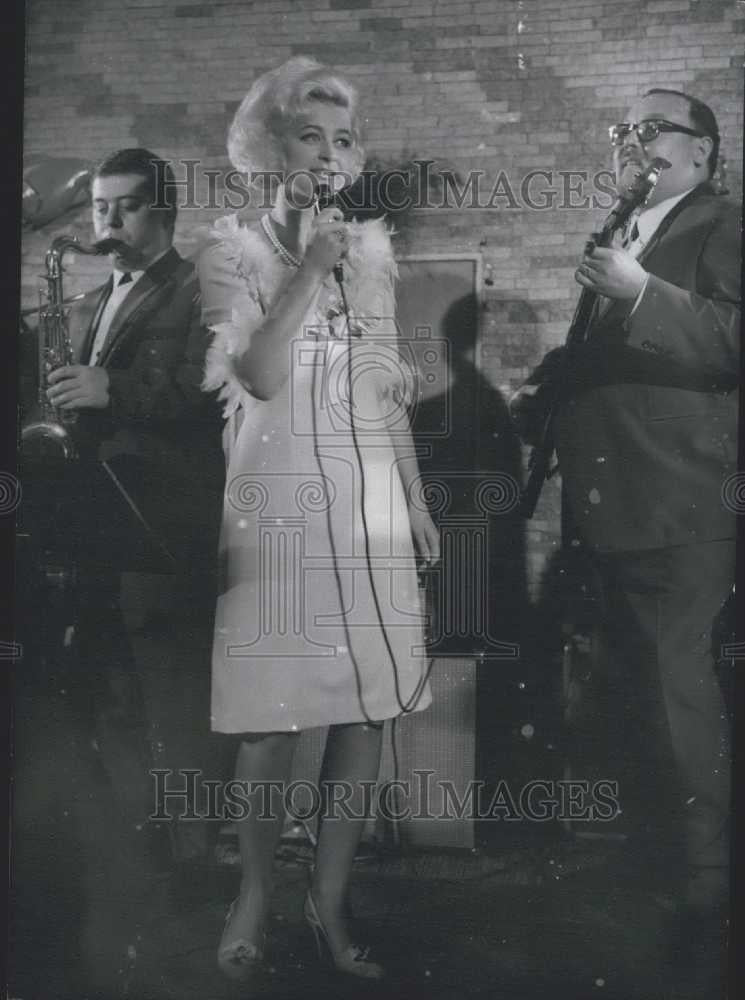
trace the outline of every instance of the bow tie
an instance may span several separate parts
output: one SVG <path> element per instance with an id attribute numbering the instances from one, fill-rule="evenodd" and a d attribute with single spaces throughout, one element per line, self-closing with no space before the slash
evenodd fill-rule
<path id="1" fill-rule="evenodd" d="M 129 271 L 122 274 L 117 283 L 117 287 L 132 282 L 132 275 Z"/>

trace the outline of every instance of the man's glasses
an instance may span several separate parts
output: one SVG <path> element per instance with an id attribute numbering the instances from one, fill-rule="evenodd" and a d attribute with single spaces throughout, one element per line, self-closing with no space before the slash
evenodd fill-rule
<path id="1" fill-rule="evenodd" d="M 635 131 L 641 143 L 646 144 L 656 140 L 661 132 L 678 132 L 702 138 L 703 133 L 687 127 L 662 119 L 651 119 L 640 122 L 622 122 L 609 127 L 610 142 L 614 146 L 621 146 L 631 132 Z"/>

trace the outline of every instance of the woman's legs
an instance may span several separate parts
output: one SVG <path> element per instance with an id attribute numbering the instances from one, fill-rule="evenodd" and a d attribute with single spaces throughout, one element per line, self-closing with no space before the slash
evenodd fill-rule
<path id="1" fill-rule="evenodd" d="M 248 796 L 251 812 L 237 823 L 242 869 L 240 894 L 221 942 L 221 950 L 240 940 L 261 946 L 263 926 L 273 887 L 274 856 L 285 818 L 284 791 L 290 779 L 292 760 L 298 734 L 288 731 L 244 736 L 239 749 L 236 764 L 236 780 L 253 784 L 255 788 Z M 269 782 L 276 783 L 275 787 L 269 786 Z"/>
<path id="2" fill-rule="evenodd" d="M 365 814 L 369 813 L 372 801 L 372 787 L 378 776 L 382 742 L 383 724 L 355 723 L 330 727 L 322 767 L 320 783 L 326 816 L 321 823 L 311 890 L 318 913 L 326 931 L 332 952 L 339 955 L 351 944 L 345 912 L 346 892 L 354 859 L 365 822 Z"/>

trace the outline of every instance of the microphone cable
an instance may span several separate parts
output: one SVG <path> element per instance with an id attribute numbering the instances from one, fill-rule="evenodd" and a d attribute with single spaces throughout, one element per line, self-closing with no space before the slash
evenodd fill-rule
<path id="1" fill-rule="evenodd" d="M 432 669 L 432 661 L 416 686 L 410 699 L 405 703 L 402 699 L 398 666 L 384 622 L 377 589 L 372 568 L 370 536 L 365 506 L 366 486 L 365 470 L 354 417 L 351 314 L 345 288 L 343 266 L 340 261 L 334 265 L 333 272 L 340 294 L 343 311 L 346 323 L 347 343 L 347 374 L 350 429 L 355 454 L 360 476 L 360 511 L 363 530 L 367 573 L 379 627 L 393 670 L 395 696 L 401 714 L 410 714 L 415 710 Z M 321 206 L 330 207 L 333 203 L 333 197 L 323 185 L 314 206 L 316 214 L 320 212 Z M 335 560 L 336 554 L 331 536 L 332 554 Z M 312 416 L 315 424 L 315 408 Z"/>
<path id="2" fill-rule="evenodd" d="M 397 724 L 400 717 L 414 712 L 430 677 L 434 664 L 434 658 L 429 657 L 426 669 L 415 686 L 412 696 L 405 703 L 402 697 L 398 664 L 384 622 L 372 566 L 370 535 L 365 506 L 366 488 L 366 479 L 363 460 L 354 415 L 352 348 L 351 315 L 345 287 L 343 266 L 339 261 L 333 267 L 333 275 L 339 290 L 345 321 L 347 348 L 347 373 L 349 416 L 351 436 L 360 478 L 360 511 L 364 538 L 366 569 L 378 624 L 393 671 L 394 691 L 400 713 L 391 719 L 391 747 L 393 760 L 395 788 L 398 788 L 399 758 L 396 735 Z M 338 565 L 338 557 L 331 521 L 329 502 L 326 507 L 326 514 L 336 585 L 341 604 L 345 635 L 354 670 L 358 701 L 366 723 L 378 727 L 382 724 L 370 716 L 364 704 L 361 670 L 353 648 L 349 626 L 344 613 L 344 597 Z M 314 452 L 322 478 L 326 479 L 321 458 L 318 438 L 316 405 L 317 391 L 317 365 L 314 364 L 311 391 L 312 426 L 315 446 Z M 397 818 L 393 824 L 395 842 L 400 842 Z M 322 199 L 320 194 L 314 205 L 316 215 L 320 212 Z"/>

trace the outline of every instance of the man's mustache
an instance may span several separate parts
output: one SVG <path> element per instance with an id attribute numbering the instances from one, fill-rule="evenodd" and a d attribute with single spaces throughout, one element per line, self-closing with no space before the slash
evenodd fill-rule
<path id="1" fill-rule="evenodd" d="M 639 166 L 643 166 L 646 162 L 646 158 L 633 151 L 623 152 L 619 156 L 619 160 L 624 166 L 629 163 L 633 163 Z"/>

